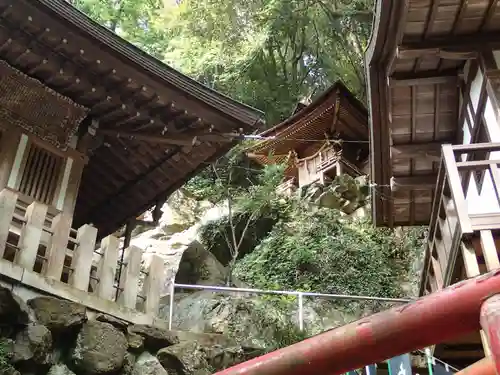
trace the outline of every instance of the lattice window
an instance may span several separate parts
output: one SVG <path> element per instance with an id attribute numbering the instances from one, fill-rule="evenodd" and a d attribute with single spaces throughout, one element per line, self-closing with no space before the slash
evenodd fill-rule
<path id="1" fill-rule="evenodd" d="M 54 198 L 63 167 L 63 158 L 48 151 L 35 144 L 29 142 L 25 155 L 27 155 L 22 174 L 18 190 L 22 193 L 27 195 L 39 201 L 49 205 L 53 204 Z"/>

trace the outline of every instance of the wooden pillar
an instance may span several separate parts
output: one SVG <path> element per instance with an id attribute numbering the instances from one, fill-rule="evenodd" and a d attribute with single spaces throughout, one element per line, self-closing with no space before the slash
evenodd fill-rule
<path id="1" fill-rule="evenodd" d="M 52 230 L 53 234 L 48 245 L 48 260 L 46 272 L 46 276 L 60 281 L 67 248 L 73 218 L 73 214 L 84 164 L 83 160 L 68 158 L 66 161 L 65 169 L 58 194 L 56 194 L 56 207 L 62 211 L 53 219 L 52 226 Z"/>
<path id="2" fill-rule="evenodd" d="M 0 253 L 0 259 L 2 259 L 5 251 L 6 246 L 10 228 L 13 215 L 15 210 L 15 206 L 17 201 L 18 195 L 14 192 L 8 189 L 3 189 L 0 193 Z"/>
<path id="3" fill-rule="evenodd" d="M 35 201 L 27 207 L 25 215 L 25 222 L 22 228 L 18 245 L 19 249 L 16 254 L 14 262 L 18 264 L 22 267 L 31 271 L 33 270 L 35 264 L 39 246 L 48 209 L 47 205 Z"/>
<path id="4" fill-rule="evenodd" d="M 478 262 L 474 246 L 468 241 L 466 242 L 462 242 L 460 246 L 461 246 L 463 260 L 467 277 L 470 278 L 480 275 L 480 271 Z M 485 354 L 488 357 L 491 353 L 490 348 L 487 337 L 484 331 L 481 329 L 480 334 L 482 343 Z"/>
<path id="5" fill-rule="evenodd" d="M 122 271 L 119 284 L 121 291 L 118 299 L 118 303 L 123 306 L 131 309 L 135 309 L 139 287 L 139 281 L 142 257 L 143 250 L 135 246 L 129 246 L 125 251 L 125 259 L 124 261 L 126 264 Z"/>
<path id="6" fill-rule="evenodd" d="M 480 237 L 482 252 L 485 260 L 486 266 L 488 271 L 490 271 L 500 268 L 500 263 L 496 246 L 491 230 L 481 230 L 480 233 Z"/>
<path id="7" fill-rule="evenodd" d="M 78 194 L 82 172 L 84 167 L 84 160 L 68 157 L 65 163 L 64 170 L 61 176 L 58 190 L 55 195 L 54 206 L 59 210 L 69 214 L 73 215 L 75 205 Z"/>
<path id="8" fill-rule="evenodd" d="M 156 255 L 152 255 L 150 264 L 148 270 L 148 275 L 144 283 L 143 292 L 144 297 L 145 295 L 145 303 L 144 312 L 148 314 L 157 314 L 159 306 L 161 289 L 161 284 L 163 279 L 164 269 L 164 261 L 160 256 Z"/>
<path id="9" fill-rule="evenodd" d="M 78 229 L 77 238 L 77 245 L 73 254 L 71 266 L 72 271 L 69 277 L 69 284 L 76 288 L 84 291 L 88 291 L 89 282 L 94 250 L 97 234 L 97 228 L 87 224 L 86 224 Z"/>
<path id="10" fill-rule="evenodd" d="M 341 176 L 343 173 L 342 162 L 341 164 L 340 156 L 336 163 L 336 174 L 337 176 Z"/>
<path id="11" fill-rule="evenodd" d="M 9 129 L 4 132 L 0 141 L 0 190 L 8 186 L 9 179 L 13 168 L 21 141 L 22 135 L 17 129 Z M 24 136 L 24 142 L 27 143 L 27 138 L 28 137 Z M 23 153 L 26 146 L 24 143 Z M 19 156 L 17 159 L 19 160 Z"/>
<path id="12" fill-rule="evenodd" d="M 108 300 L 113 300 L 113 287 L 115 280 L 119 248 L 120 242 L 118 238 L 110 235 L 101 240 L 101 249 L 103 253 L 99 262 L 98 271 L 99 283 L 97 287 L 97 295 L 102 298 Z"/>
<path id="13" fill-rule="evenodd" d="M 47 262 L 46 269 L 42 271 L 47 277 L 55 279 L 59 281 L 61 278 L 64 262 L 67 250 L 68 241 L 71 228 L 72 217 L 64 213 L 60 213 L 53 218 L 51 228 L 52 235 L 47 248 Z"/>

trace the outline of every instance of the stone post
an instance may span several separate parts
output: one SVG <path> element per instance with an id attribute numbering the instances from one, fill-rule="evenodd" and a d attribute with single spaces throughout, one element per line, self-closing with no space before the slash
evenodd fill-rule
<path id="1" fill-rule="evenodd" d="M 158 313 L 160 298 L 161 288 L 161 284 L 164 274 L 164 268 L 165 268 L 163 259 L 157 255 L 152 255 L 150 264 L 148 270 L 148 275 L 144 283 L 143 290 L 143 294 L 145 297 L 144 312 L 148 314 L 156 314 Z"/>
<path id="2" fill-rule="evenodd" d="M 120 242 L 118 238 L 110 235 L 101 240 L 101 245 L 102 255 L 99 262 L 98 271 L 99 283 L 97 287 L 97 295 L 102 298 L 108 300 L 113 300 L 113 287 L 115 280 L 119 248 Z"/>
<path id="3" fill-rule="evenodd" d="M 71 265 L 72 271 L 69 277 L 69 284 L 76 288 L 84 291 L 88 291 L 91 269 L 97 234 L 97 228 L 87 224 L 86 224 L 78 229 L 77 236 L 77 245 L 73 254 Z"/>
<path id="4" fill-rule="evenodd" d="M 19 242 L 19 249 L 16 254 L 15 263 L 28 270 L 33 271 L 37 256 L 44 225 L 48 209 L 47 205 L 35 201 L 27 207 L 25 215 L 25 222 L 21 231 Z"/>
<path id="5" fill-rule="evenodd" d="M 118 298 L 118 303 L 123 306 L 132 309 L 136 308 L 137 297 L 139 289 L 139 282 L 143 250 L 135 246 L 129 246 L 125 251 L 124 264 L 125 262 L 124 268 L 121 273 L 120 284 L 121 291 Z"/>

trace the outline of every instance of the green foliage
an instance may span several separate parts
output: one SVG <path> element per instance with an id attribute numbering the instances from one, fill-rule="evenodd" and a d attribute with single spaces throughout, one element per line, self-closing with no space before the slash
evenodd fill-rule
<path id="1" fill-rule="evenodd" d="M 265 111 L 269 126 L 288 117 L 299 100 L 315 96 L 340 78 L 362 101 L 366 98 L 363 57 L 371 29 L 373 0 L 82 0 L 68 0 L 95 20 L 142 49 L 184 73 L 236 99 Z M 282 166 L 273 166 L 260 171 L 243 154 L 246 144 L 241 144 L 216 163 L 192 179 L 185 187 L 199 199 L 228 203 L 232 216 L 203 227 L 202 241 L 216 254 L 232 246 L 231 257 L 241 259 L 235 264 L 237 277 L 255 287 L 396 297 L 402 294 L 399 284 L 402 274 L 407 273 L 411 260 L 421 254 L 421 228 L 410 230 L 397 237 L 391 231 L 376 229 L 368 221 L 354 222 L 342 218 L 337 210 L 311 207 L 296 201 L 277 196 L 275 190 L 282 177 Z M 292 328 L 284 330 L 282 343 L 295 341 Z M 238 241 L 242 238 L 241 248 L 235 245 L 231 235 Z"/>
<path id="2" fill-rule="evenodd" d="M 276 188 L 283 178 L 283 165 L 271 165 L 252 173 L 253 183 L 245 187 L 241 185 L 237 186 L 226 181 L 220 176 L 213 181 L 211 191 L 213 195 L 219 197 L 220 202 L 226 201 L 231 205 L 232 217 L 226 216 L 216 221 L 209 222 L 200 229 L 200 238 L 205 247 L 215 255 L 225 266 L 230 262 L 233 256 L 240 258 L 254 249 L 273 227 L 278 220 L 285 218 L 289 211 L 290 205 L 289 200 L 276 194 Z M 237 254 L 233 254 L 229 251 L 227 241 L 233 230 L 237 242 L 241 241 L 241 245 L 238 249 Z M 226 176 L 232 175 L 226 171 Z"/>
<path id="3" fill-rule="evenodd" d="M 137 0 L 69 0 L 73 5 L 85 13 L 91 18 L 119 35 L 129 42 L 133 44 L 155 57 L 161 59 L 167 44 L 168 33 L 166 31 L 162 22 L 164 10 L 164 4 L 163 0 L 149 0 L 145 1 Z"/>
<path id="4" fill-rule="evenodd" d="M 372 1 L 362 0 L 323 1 L 318 0 L 183 0 L 181 6 L 169 8 L 166 17 L 166 24 L 173 35 L 164 57 L 167 62 L 206 84 L 265 111 L 269 123 L 274 123 L 288 116 L 298 100 L 324 90 L 333 80 L 341 79 L 363 99 L 365 95 L 364 86 L 363 55 L 371 28 L 371 13 Z"/>
<path id="5" fill-rule="evenodd" d="M 230 150 L 226 155 L 215 162 L 214 165 L 209 166 L 199 173 L 186 183 L 184 187 L 199 200 L 208 200 L 214 203 L 221 201 L 227 194 L 227 187 L 233 193 L 247 189 L 258 182 L 259 174 L 261 174 L 261 167 L 246 157 L 244 151 L 248 146 L 248 142 L 242 142 Z"/>
<path id="6" fill-rule="evenodd" d="M 298 290 L 340 294 L 400 297 L 403 293 L 400 287 L 401 275 L 407 271 L 409 266 L 411 246 L 404 241 L 397 240 L 389 230 L 377 229 L 368 221 L 353 220 L 341 218 L 338 211 L 321 208 L 314 212 L 301 209 L 297 206 L 292 220 L 279 222 L 255 250 L 236 264 L 235 274 L 240 280 L 258 288 Z"/>
<path id="7" fill-rule="evenodd" d="M 10 357 L 11 355 L 9 342 L 5 339 L 4 338 L 0 338 L 0 374 L 9 373 L 11 372 L 12 368 L 11 364 L 10 363 Z"/>
<path id="8" fill-rule="evenodd" d="M 292 310 L 292 303 L 296 305 L 296 301 L 290 301 L 285 298 L 271 297 L 270 298 L 264 299 L 267 303 L 256 305 L 253 312 L 264 327 L 269 326 L 274 326 L 278 328 L 274 335 L 273 340 L 267 347 L 268 352 L 294 344 L 307 338 L 307 334 L 299 329 L 297 325 L 289 319 L 284 318 L 283 314 L 271 314 L 272 311 L 288 311 Z M 274 310 L 268 308 L 269 303 L 273 303 Z"/>
<path id="9" fill-rule="evenodd" d="M 373 0 L 181 0 L 68 0 L 92 18 L 140 48 L 184 73 L 234 98 L 265 111 L 269 125 L 288 117 L 298 101 L 315 95 L 322 91 L 334 81 L 340 79 L 364 101 L 365 95 L 363 56 L 371 29 Z"/>
<path id="10" fill-rule="evenodd" d="M 228 325 L 228 333 L 230 337 L 244 338 L 245 341 L 252 342 L 252 337 L 249 337 L 250 332 L 248 332 L 249 322 L 247 321 L 241 322 L 241 319 L 246 319 L 250 318 L 252 322 L 260 327 L 257 332 L 260 332 L 258 339 L 265 345 L 266 351 L 271 351 L 294 344 L 307 338 L 306 333 L 299 330 L 296 324 L 289 319 L 287 312 L 291 311 L 296 305 L 296 301 L 290 300 L 275 296 L 263 296 L 256 299 L 246 299 L 237 304 L 237 309 L 240 316 L 234 316 L 226 322 Z"/>

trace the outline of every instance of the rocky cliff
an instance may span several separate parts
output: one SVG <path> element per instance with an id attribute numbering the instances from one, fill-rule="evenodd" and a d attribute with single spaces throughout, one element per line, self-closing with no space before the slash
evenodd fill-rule
<path id="1" fill-rule="evenodd" d="M 369 215 L 367 178 L 363 177 L 355 179 L 346 176 L 327 186 L 314 184 L 296 191 L 292 197 L 268 197 L 277 201 L 277 211 L 282 210 L 286 215 L 267 213 L 253 223 L 247 235 L 248 239 L 240 253 L 241 258 L 255 250 L 257 254 L 243 260 L 237 268 L 238 274 L 244 277 L 231 279 L 234 286 L 261 286 L 254 283 L 241 283 L 241 279 L 253 279 L 247 275 L 254 273 L 262 261 L 263 251 L 286 254 L 294 249 L 287 250 L 283 246 L 299 246 L 298 242 L 294 244 L 278 243 L 268 237 L 269 233 L 286 237 L 295 238 L 289 232 L 298 233 L 294 227 L 312 224 L 314 220 L 321 222 L 316 210 L 330 210 L 322 222 L 339 222 L 335 230 L 340 233 L 328 235 L 334 226 L 315 225 L 299 240 L 321 242 L 302 245 L 310 248 L 332 245 L 334 259 L 315 266 L 321 269 L 301 269 L 310 266 L 290 263 L 284 264 L 295 276 L 296 281 L 287 286 L 263 284 L 268 289 L 295 289 L 294 285 L 298 285 L 304 271 L 313 276 L 310 282 L 299 284 L 313 291 L 334 293 L 339 290 L 348 294 L 353 292 L 349 288 L 332 285 L 315 284 L 318 275 L 332 273 L 340 259 L 369 259 L 370 267 L 361 269 L 378 269 L 374 262 L 385 263 L 395 257 L 396 247 L 388 251 L 393 239 L 377 241 L 378 232 L 370 229 L 371 224 L 340 224 L 344 221 L 363 220 Z M 177 289 L 173 309 L 173 328 L 202 333 L 212 333 L 228 335 L 244 345 L 250 343 L 254 346 L 267 349 L 289 344 L 302 338 L 346 323 L 377 310 L 390 307 L 390 304 L 349 304 L 348 308 L 339 309 L 332 301 L 305 298 L 303 311 L 305 332 L 298 332 L 298 304 L 296 299 L 283 297 L 273 298 L 253 295 L 220 293 Z M 228 273 L 227 266 L 230 255 L 221 232 L 228 223 L 227 201 L 215 205 L 207 201 L 195 199 L 186 189 L 180 189 L 161 207 L 164 213 L 157 228 L 139 227 L 134 233 L 132 244 L 145 249 L 144 264 L 153 253 L 159 255 L 164 259 L 166 268 L 160 317 L 169 320 L 169 283 L 175 277 L 175 283 L 205 285 L 226 285 Z M 364 279 L 382 283 L 377 289 L 357 284 L 355 292 L 387 293 L 389 280 L 386 272 L 397 272 L 385 269 L 383 277 L 372 275 Z M 379 256 L 376 247 L 372 248 L 370 257 L 349 250 L 349 245 L 364 251 L 363 238 L 352 240 L 352 236 L 367 236 L 367 241 L 381 247 Z M 411 296 L 416 282 L 403 278 L 405 294 Z M 342 280 L 358 280 L 356 270 L 345 269 L 347 277 L 342 276 Z M 277 265 L 273 268 L 271 259 L 267 270 L 273 279 L 279 272 Z M 278 221 L 285 224 L 283 233 L 274 229 Z M 270 239 L 279 250 L 266 249 Z M 335 238 L 346 243 L 347 247 L 335 245 Z M 314 233 L 325 231 L 327 235 L 319 238 Z M 342 260 L 341 264 L 358 267 L 358 265 Z M 340 232 L 352 232 L 348 238 Z M 310 214 L 304 216 L 304 209 Z"/>
<path id="2" fill-rule="evenodd" d="M 131 375 L 207 375 L 259 355 L 262 351 L 245 346 L 228 337 L 212 334 L 200 334 L 168 330 L 157 327 L 142 325 L 136 325 L 102 314 L 91 316 L 84 306 L 56 298 L 41 296 L 28 300 L 26 305 L 22 302 L 7 289 L 0 287 L 0 374 L 68 375 L 77 374 L 93 375 L 104 374 Z"/>

